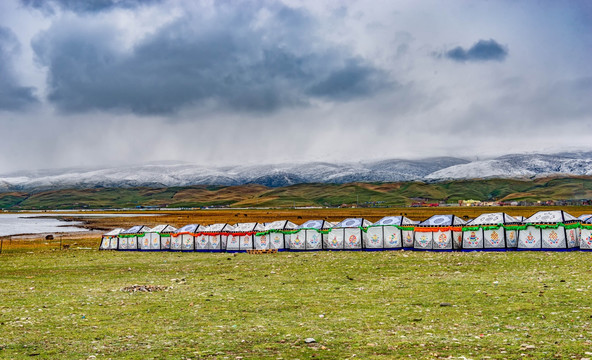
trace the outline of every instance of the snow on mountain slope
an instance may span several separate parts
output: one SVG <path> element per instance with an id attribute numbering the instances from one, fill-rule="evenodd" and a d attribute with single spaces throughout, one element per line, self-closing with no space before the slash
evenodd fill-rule
<path id="1" fill-rule="evenodd" d="M 592 156 L 588 153 L 575 153 L 571 154 L 544 155 L 542 154 L 524 155 L 507 155 L 494 159 L 489 160 L 475 161 L 470 163 L 451 166 L 434 172 L 425 177 L 426 180 L 460 179 L 483 178 L 511 178 L 544 176 L 561 174 L 572 175 L 592 175 Z"/>
<path id="2" fill-rule="evenodd" d="M 379 161 L 352 163 L 334 163 L 320 162 L 293 164 L 253 165 L 211 167 L 185 163 L 162 163 L 100 169 L 74 169 L 48 170 L 24 172 L 0 176 L 0 191 L 41 189 L 109 187 L 166 186 L 211 185 L 236 185 L 254 183 L 274 187 L 305 183 L 390 182 L 420 180 L 434 181 L 448 179 L 533 177 L 555 174 L 582 175 L 592 175 L 592 153 L 563 153 L 552 155 L 531 154 L 523 155 L 508 155 L 493 159 L 470 162 L 459 158 L 443 157 L 418 160 L 405 160 L 395 159 Z"/>

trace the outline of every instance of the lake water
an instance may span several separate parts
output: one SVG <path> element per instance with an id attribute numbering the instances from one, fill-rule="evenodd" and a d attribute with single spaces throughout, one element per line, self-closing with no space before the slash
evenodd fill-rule
<path id="1" fill-rule="evenodd" d="M 16 235 L 23 234 L 57 233 L 76 232 L 84 232 L 89 230 L 81 227 L 82 222 L 63 221 L 58 218 L 66 216 L 85 217 L 115 217 L 148 216 L 154 216 L 151 214 L 80 214 L 58 213 L 39 213 L 37 214 L 0 214 L 0 236 Z"/>

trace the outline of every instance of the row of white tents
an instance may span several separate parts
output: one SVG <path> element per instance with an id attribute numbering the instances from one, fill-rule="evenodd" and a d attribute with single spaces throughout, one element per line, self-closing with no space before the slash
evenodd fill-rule
<path id="1" fill-rule="evenodd" d="M 349 218 L 335 224 L 322 220 L 310 220 L 299 226 L 287 220 L 264 223 L 215 224 L 204 226 L 196 224 L 187 225 L 178 229 L 170 225 L 159 225 L 153 228 L 141 225 L 126 229 L 115 229 L 103 235 L 100 250 L 179 251 L 237 252 L 255 249 L 272 249 L 298 251 L 315 250 L 370 250 L 405 249 L 439 251 L 520 250 L 592 250 L 592 215 L 583 215 L 577 218 L 561 210 L 537 212 L 529 218 L 515 217 L 501 212 L 483 214 L 468 222 L 454 215 L 435 215 L 422 222 L 417 222 L 403 216 L 387 216 L 373 224 L 364 218 Z"/>

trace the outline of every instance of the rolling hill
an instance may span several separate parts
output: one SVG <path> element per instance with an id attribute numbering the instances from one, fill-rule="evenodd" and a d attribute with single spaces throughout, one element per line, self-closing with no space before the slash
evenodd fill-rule
<path id="1" fill-rule="evenodd" d="M 272 187 L 256 184 L 250 184 L 234 186 L 208 185 L 196 185 L 184 187 L 130 187 L 122 188 L 62 189 L 37 191 L 17 191 L 0 193 L 0 208 L 13 210 L 34 209 L 130 208 L 139 206 L 178 207 L 228 206 L 233 207 L 282 207 L 305 206 L 338 206 L 342 204 L 371 204 L 381 206 L 399 206 L 408 205 L 416 201 L 437 202 L 441 201 L 452 203 L 469 199 L 484 201 L 492 200 L 501 201 L 531 201 L 592 199 L 592 177 L 553 177 L 533 179 L 502 179 L 456 180 L 431 183 L 416 181 L 412 182 L 324 184 L 299 184 L 281 187 Z"/>

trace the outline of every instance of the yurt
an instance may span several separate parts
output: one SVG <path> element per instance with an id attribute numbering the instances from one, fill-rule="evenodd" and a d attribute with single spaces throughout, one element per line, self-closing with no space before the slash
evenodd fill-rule
<path id="1" fill-rule="evenodd" d="M 275 249 L 282 250 L 289 249 L 290 241 L 290 232 L 296 229 L 297 225 L 287 220 L 280 220 L 263 224 L 263 231 L 256 234 L 254 240 L 255 249 Z"/>
<path id="2" fill-rule="evenodd" d="M 119 234 L 119 250 L 137 250 L 142 249 L 143 244 L 140 240 L 142 239 L 146 232 L 150 231 L 150 227 L 143 225 L 137 225 L 139 226 L 134 226 L 127 230 L 123 231 Z M 147 243 L 148 248 L 150 243 Z"/>
<path id="3" fill-rule="evenodd" d="M 227 241 L 229 237 L 230 231 L 234 230 L 234 226 L 226 223 L 218 223 L 200 227 L 198 235 L 195 238 L 195 251 L 210 252 L 218 252 L 225 251 L 227 246 Z"/>
<path id="4" fill-rule="evenodd" d="M 587 251 L 592 251 L 592 216 L 588 216 L 580 223 L 580 250 Z"/>
<path id="5" fill-rule="evenodd" d="M 363 218 L 349 218 L 342 221 L 329 229 L 324 244 L 324 248 L 327 250 L 360 250 L 363 248 L 364 240 L 366 236 L 365 229 L 373 223 Z"/>
<path id="6" fill-rule="evenodd" d="M 463 251 L 494 250 L 500 251 L 510 249 L 515 249 L 517 246 L 518 227 L 521 225 L 521 221 L 502 212 L 496 213 L 485 213 L 470 221 L 463 227 L 463 238 L 462 247 Z"/>
<path id="7" fill-rule="evenodd" d="M 190 224 L 182 227 L 178 229 L 175 233 L 171 234 L 171 240 L 170 251 L 194 251 L 196 243 L 195 240 L 198 234 L 197 233 L 200 228 L 200 224 Z"/>
<path id="8" fill-rule="evenodd" d="M 150 251 L 169 250 L 170 246 L 171 235 L 178 229 L 170 225 L 166 224 L 162 224 L 156 226 L 145 233 L 140 239 L 140 250 Z"/>
<path id="9" fill-rule="evenodd" d="M 125 229 L 117 228 L 103 234 L 99 250 L 117 250 L 119 246 L 119 234 Z"/>
<path id="10" fill-rule="evenodd" d="M 553 211 L 540 211 L 525 220 L 523 225 L 519 232 L 518 250 L 567 250 L 576 249 L 579 245 L 579 232 L 580 220 L 569 214 L 561 210 L 555 210 Z"/>
<path id="11" fill-rule="evenodd" d="M 454 215 L 435 215 L 424 221 L 416 225 L 414 229 L 414 250 L 423 250 L 446 251 L 457 250 L 461 248 L 462 244 L 462 227 L 466 222 L 462 219 Z"/>
<path id="12" fill-rule="evenodd" d="M 406 244 L 408 248 L 413 246 L 413 229 L 416 222 L 403 216 L 387 216 L 368 227 L 365 239 L 365 250 L 371 250 L 394 249 L 402 249 Z M 407 242 L 405 243 L 405 238 Z"/>
<path id="13" fill-rule="evenodd" d="M 254 249 L 254 235 L 259 232 L 263 231 L 263 224 L 253 222 L 251 223 L 239 223 L 234 226 L 234 229 L 229 232 L 228 236 L 228 240 L 226 250 L 230 252 L 244 251 Z"/>
<path id="14" fill-rule="evenodd" d="M 336 224 L 323 220 L 310 220 L 297 227 L 298 231 L 290 235 L 290 250 L 293 251 L 319 250 L 323 249 L 324 238 L 328 229 L 334 226 Z"/>

